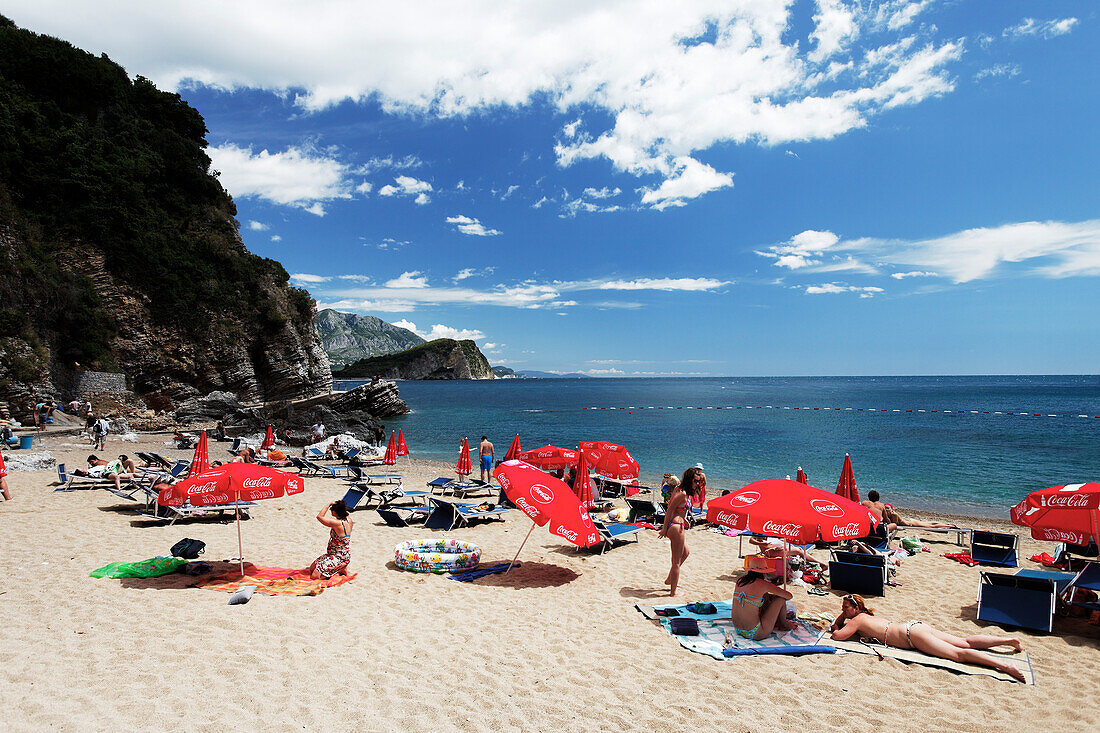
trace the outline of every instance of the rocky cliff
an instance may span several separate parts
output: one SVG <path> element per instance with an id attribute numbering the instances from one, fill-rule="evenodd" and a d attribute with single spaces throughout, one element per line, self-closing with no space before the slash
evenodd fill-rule
<path id="1" fill-rule="evenodd" d="M 376 376 L 394 379 L 429 380 L 472 379 L 492 379 L 497 378 L 487 360 L 472 340 L 437 339 L 399 353 L 359 360 L 333 375 L 339 378 L 366 378 Z"/>
<path id="2" fill-rule="evenodd" d="M 424 339 L 409 330 L 395 326 L 373 316 L 365 316 L 326 309 L 319 312 L 316 322 L 323 346 L 333 370 L 337 370 L 360 359 L 400 352 L 424 343 Z"/>
<path id="3" fill-rule="evenodd" d="M 210 169 L 203 117 L 177 95 L 162 92 L 141 76 L 133 80 L 106 56 L 94 57 L 60 40 L 23 31 L 0 15 L 0 273 L 0 400 L 10 402 L 14 418 L 25 418 L 27 403 L 36 395 L 64 399 L 74 371 L 124 372 L 132 390 L 153 409 L 169 409 L 181 400 L 214 390 L 226 390 L 247 401 L 277 400 L 313 394 L 331 387 L 330 368 L 313 322 L 317 309 L 306 291 L 288 286 L 288 275 L 279 263 L 248 253 L 239 235 L 235 206 Z"/>

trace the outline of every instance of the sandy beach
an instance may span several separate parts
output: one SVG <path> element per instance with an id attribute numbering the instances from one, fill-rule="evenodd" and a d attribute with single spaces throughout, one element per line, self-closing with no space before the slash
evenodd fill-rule
<path id="1" fill-rule="evenodd" d="M 1058 619 L 1053 635 L 1018 633 L 1035 669 L 1035 687 L 855 654 L 748 658 L 722 662 L 690 652 L 633 608 L 663 602 L 670 546 L 653 531 L 602 556 L 574 548 L 536 528 L 513 572 L 466 583 L 395 569 L 392 548 L 400 541 L 444 534 L 384 526 L 374 511 L 354 512 L 352 581 L 313 597 L 256 596 L 247 605 L 227 607 L 228 593 L 187 586 L 194 580 L 178 574 L 147 580 L 93 579 L 88 572 L 110 562 L 162 556 L 182 537 L 203 539 L 209 561 L 237 556 L 237 529 L 233 522 L 198 518 L 171 526 L 134 516 L 134 505 L 100 489 L 55 493 L 56 471 L 10 474 L 13 501 L 0 503 L 0 558 L 6 581 L 0 591 L 0 671 L 7 730 L 188 729 L 472 730 L 801 730 L 960 729 L 1017 730 L 1026 724 L 1087 729 L 1100 717 L 1100 693 L 1094 681 L 1100 630 L 1081 619 Z M 941 535 L 924 536 L 933 551 L 904 561 L 897 586 L 870 604 L 890 619 L 918 618 L 960 635 L 1003 630 L 975 621 L 978 571 L 939 556 L 958 549 Z M 340 479 L 310 478 L 303 494 L 262 502 L 243 529 L 245 559 L 261 566 L 305 567 L 324 550 L 327 534 L 314 515 L 346 490 Z M 728 600 L 740 571 L 736 539 L 693 528 L 682 583 L 687 601 Z M 506 519 L 446 533 L 482 546 L 484 565 L 511 559 L 531 524 L 515 510 Z M 90 447 L 74 436 L 52 435 L 34 442 L 70 466 L 80 466 Z M 410 489 L 451 471 L 450 465 L 402 458 L 398 467 Z M 165 447 L 165 435 L 109 443 L 108 455 L 149 447 L 171 457 L 190 458 L 190 452 Z M 838 596 L 812 596 L 799 587 L 793 599 L 801 612 L 838 612 Z M 1024 538 L 1021 566 L 1034 567 L 1026 558 L 1051 546 Z M 1007 523 L 972 520 L 974 526 L 1025 532 Z M 211 443 L 211 458 L 223 458 L 225 444 Z"/>

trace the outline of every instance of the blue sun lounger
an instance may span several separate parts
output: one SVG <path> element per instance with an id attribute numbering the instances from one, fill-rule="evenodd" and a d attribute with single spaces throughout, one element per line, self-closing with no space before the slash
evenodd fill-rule
<path id="1" fill-rule="evenodd" d="M 979 584 L 977 618 L 997 625 L 1037 630 L 1049 633 L 1052 628 L 1058 590 L 1059 579 L 1044 572 L 1039 578 L 1032 573 L 1013 575 L 982 570 Z"/>
<path id="2" fill-rule="evenodd" d="M 600 535 L 601 541 L 599 545 L 601 555 L 614 546 L 627 543 L 632 537 L 636 542 L 640 542 L 640 534 L 645 528 L 626 523 L 606 523 L 598 521 L 593 522 Z"/>
<path id="3" fill-rule="evenodd" d="M 1019 538 L 1016 534 L 985 531 L 973 531 L 971 542 L 971 557 L 980 564 L 1007 567 L 1018 567 L 1017 551 Z"/>
<path id="4" fill-rule="evenodd" d="M 493 518 L 503 521 L 505 517 L 501 516 L 509 510 L 504 507 L 497 507 L 493 509 L 482 511 L 474 511 L 476 505 L 467 503 L 452 503 L 429 497 L 431 511 L 425 522 L 425 528 L 451 530 L 457 527 L 467 526 L 473 522 Z"/>
<path id="5" fill-rule="evenodd" d="M 414 520 L 421 519 L 426 519 L 431 511 L 428 507 L 379 507 L 376 511 L 383 520 L 388 526 L 399 527 L 409 527 Z"/>
<path id="6" fill-rule="evenodd" d="M 1067 585 L 1067 602 L 1073 605 L 1083 607 L 1090 610 L 1100 610 L 1100 603 L 1079 601 L 1074 600 L 1075 590 L 1079 588 L 1091 590 L 1100 595 L 1100 562 L 1089 562 Z"/>

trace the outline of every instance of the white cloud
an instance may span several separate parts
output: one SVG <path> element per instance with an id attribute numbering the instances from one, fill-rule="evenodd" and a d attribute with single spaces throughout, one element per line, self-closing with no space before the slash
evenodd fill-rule
<path id="1" fill-rule="evenodd" d="M 532 205 L 532 208 L 537 209 L 541 208 L 545 204 L 553 201 L 544 195 L 539 201 Z"/>
<path id="2" fill-rule="evenodd" d="M 1017 76 L 1021 73 L 1021 68 L 1019 64 L 1011 63 L 1001 63 L 979 70 L 974 77 L 975 81 L 979 81 L 986 78 L 993 78 L 1000 77 L 1011 78 Z"/>
<path id="3" fill-rule="evenodd" d="M 464 234 L 474 236 L 495 236 L 503 233 L 498 230 L 485 227 L 479 220 L 462 215 L 458 215 L 445 218 L 447 223 L 454 224 L 459 231 Z"/>
<path id="4" fill-rule="evenodd" d="M 368 194 L 372 191 L 373 187 L 370 182 L 365 181 L 358 184 L 355 188 L 356 192 L 363 194 Z"/>
<path id="5" fill-rule="evenodd" d="M 291 147 L 282 152 L 270 153 L 266 148 L 255 154 L 251 147 L 245 148 L 231 144 L 208 148 L 213 167 L 221 172 L 220 180 L 233 197 L 256 197 L 281 205 L 300 207 L 312 213 L 323 216 L 324 212 L 320 202 L 351 197 L 348 166 L 331 156 L 305 148 Z"/>
<path id="6" fill-rule="evenodd" d="M 265 231 L 269 229 L 268 225 L 251 219 L 248 223 L 249 230 L 254 231 Z"/>
<path id="7" fill-rule="evenodd" d="M 679 206 L 696 196 L 730 185 L 684 187 L 677 195 L 665 195 L 664 182 L 684 179 L 685 157 L 706 168 L 696 154 L 721 144 L 780 144 L 830 138 L 863 127 L 889 107 L 915 103 L 953 90 L 949 71 L 962 52 L 931 23 L 911 30 L 926 2 L 855 3 L 817 0 L 809 42 L 789 33 L 798 4 L 787 2 L 704 0 L 688 3 L 648 2 L 569 4 L 540 0 L 516 4 L 503 14 L 495 4 L 449 3 L 390 5 L 333 0 L 320 3 L 197 0 L 157 5 L 155 12 L 135 0 L 107 3 L 73 3 L 69 0 L 9 0 L 9 13 L 25 26 L 66 39 L 96 54 L 104 51 L 127 68 L 173 90 L 193 83 L 223 90 L 258 89 L 290 97 L 308 114 L 346 102 L 378 104 L 385 114 L 451 117 L 522 106 L 543 98 L 574 120 L 559 128 L 557 158 L 563 167 L 587 158 L 605 158 L 615 170 L 643 178 L 641 187 L 652 194 L 648 206 Z M 898 42 L 902 34 L 921 34 L 921 40 L 900 50 L 891 68 L 867 64 L 855 51 Z M 1074 18 L 1020 26 L 1018 33 L 1062 33 L 1073 27 Z M 363 168 L 402 167 L 391 158 L 372 161 Z M 322 200 L 279 193 L 293 202 Z M 712 183 L 729 174 L 711 170 Z"/>
<path id="8" fill-rule="evenodd" d="M 607 368 L 594 368 L 585 370 L 581 373 L 597 376 L 607 376 L 622 375 L 626 373 L 622 370 L 620 370 L 613 367 Z"/>
<path id="9" fill-rule="evenodd" d="M 368 284 L 373 282 L 373 278 L 366 275 L 352 274 L 343 275 L 337 276 L 337 279 L 359 282 Z"/>
<path id="10" fill-rule="evenodd" d="M 664 180 L 657 189 L 643 189 L 642 204 L 661 210 L 670 206 L 685 206 L 687 199 L 692 199 L 714 190 L 733 186 L 733 178 L 731 174 L 719 172 L 707 165 L 688 157 L 681 157 L 676 160 L 676 172 Z"/>
<path id="11" fill-rule="evenodd" d="M 415 323 L 405 320 L 401 320 L 393 323 L 393 325 L 406 329 L 429 341 L 442 338 L 446 338 L 458 340 L 477 340 L 484 339 L 485 335 L 480 330 L 466 329 L 459 329 L 441 324 L 433 324 L 429 330 L 425 331 L 418 329 Z"/>
<path id="12" fill-rule="evenodd" d="M 434 189 L 429 182 L 420 180 L 409 176 L 397 176 L 394 183 L 382 187 L 378 192 L 380 196 L 388 197 L 393 196 L 415 196 L 415 203 L 422 205 L 428 203 L 430 199 L 427 194 Z"/>
<path id="13" fill-rule="evenodd" d="M 482 345 L 482 349 L 491 350 L 498 348 L 498 344 L 490 342 L 487 342 Z"/>
<path id="14" fill-rule="evenodd" d="M 1018 38 L 1032 36 L 1040 36 L 1047 39 L 1053 38 L 1071 32 L 1078 22 L 1078 18 L 1068 17 L 1068 18 L 1039 21 L 1033 18 L 1026 18 L 1018 24 L 1003 31 L 1003 36 L 1007 38 Z"/>
<path id="15" fill-rule="evenodd" d="M 868 261 L 883 267 L 912 268 L 926 276 L 941 276 L 960 283 L 1020 272 L 1054 278 L 1100 275 L 1100 219 L 1079 222 L 1033 221 L 970 229 L 934 238 L 918 240 L 898 240 L 871 238 L 843 240 L 831 232 L 807 231 L 781 244 L 756 253 L 776 260 L 776 266 L 812 272 L 850 270 L 870 272 L 877 271 Z M 904 276 L 919 276 L 905 271 Z"/>
<path id="16" fill-rule="evenodd" d="M 617 290 L 629 291 L 644 290 L 671 291 L 708 291 L 730 284 L 730 282 L 707 278 L 642 278 L 634 280 L 623 280 L 589 281 L 577 284 L 567 289 L 582 289 L 575 286 L 582 285 L 584 289 Z"/>
<path id="17" fill-rule="evenodd" d="M 394 158 L 391 154 L 383 157 L 377 156 L 371 158 L 359 168 L 359 172 L 364 174 L 379 170 L 388 169 L 405 170 L 418 168 L 424 165 L 422 161 L 414 155 L 408 155 L 401 158 Z"/>
<path id="18" fill-rule="evenodd" d="M 604 199 L 614 197 L 621 194 L 621 189 L 617 187 L 613 189 L 608 187 L 604 187 L 597 189 L 589 187 L 584 189 L 582 196 L 594 199 Z"/>
<path id="19" fill-rule="evenodd" d="M 472 276 L 477 272 L 472 268 L 464 268 L 457 273 L 452 279 L 453 282 L 458 282 Z"/>
<path id="20" fill-rule="evenodd" d="M 364 246 L 372 246 L 382 250 L 391 250 L 395 251 L 411 243 L 408 241 L 397 240 L 393 238 L 385 238 L 379 242 L 363 242 Z"/>
<path id="21" fill-rule="evenodd" d="M 516 191 L 520 188 L 518 185 L 510 185 L 506 190 L 501 196 L 500 198 L 502 201 L 507 199 Z"/>
<path id="22" fill-rule="evenodd" d="M 907 272 L 899 272 L 891 273 L 890 277 L 898 280 L 917 277 L 935 277 L 939 275 L 935 272 L 925 271 L 911 271 Z"/>
<path id="23" fill-rule="evenodd" d="M 415 289 L 428 288 L 427 277 L 423 275 L 418 271 L 408 271 L 403 273 L 399 277 L 388 281 L 384 283 L 384 287 L 392 289 L 411 288 Z"/>
<path id="24" fill-rule="evenodd" d="M 282 241 L 282 237 L 279 235 L 272 235 L 271 237 L 271 241 L 274 242 L 278 242 Z"/>
<path id="25" fill-rule="evenodd" d="M 290 279 L 298 282 L 314 284 L 327 282 L 331 280 L 331 277 L 314 275 L 315 274 L 299 273 L 290 275 Z"/>
<path id="26" fill-rule="evenodd" d="M 846 285 L 839 283 L 826 283 L 819 285 L 813 285 L 805 287 L 805 292 L 812 295 L 821 294 L 858 293 L 861 298 L 870 298 L 875 294 L 884 292 L 883 288 L 871 286 L 863 287 Z"/>

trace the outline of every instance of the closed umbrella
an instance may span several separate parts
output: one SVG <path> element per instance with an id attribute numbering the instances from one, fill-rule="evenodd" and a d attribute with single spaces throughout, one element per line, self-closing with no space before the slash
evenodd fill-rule
<path id="1" fill-rule="evenodd" d="M 271 450 L 275 444 L 274 429 L 272 424 L 268 424 L 263 442 L 260 447 L 260 451 L 263 452 Z"/>
<path id="2" fill-rule="evenodd" d="M 196 476 L 209 470 L 208 447 L 207 432 L 203 430 L 197 443 L 191 464 L 188 473 L 188 477 Z"/>
<path id="3" fill-rule="evenodd" d="M 391 436 L 383 460 L 383 465 L 396 465 L 397 461 L 397 453 L 395 435 L 391 430 Z"/>
<path id="4" fill-rule="evenodd" d="M 860 500 L 849 454 L 846 453 L 841 475 L 837 485 L 836 494 L 857 504 Z"/>
<path id="5" fill-rule="evenodd" d="M 396 444 L 396 456 L 409 456 L 409 451 L 405 439 L 403 435 L 403 431 L 399 429 Z"/>
<path id="6" fill-rule="evenodd" d="M 1093 541 L 1100 543 L 1100 483 L 1090 483 L 1062 485 L 1032 492 L 1011 510 L 1012 523 L 1031 528 L 1032 538 L 1084 546 Z"/>
<path id="7" fill-rule="evenodd" d="M 193 506 L 205 506 L 236 503 L 235 511 L 237 523 L 241 574 L 244 575 L 243 546 L 241 536 L 239 502 L 273 498 L 300 493 L 304 490 L 304 479 L 297 475 L 254 464 L 233 462 L 210 470 L 163 489 L 158 496 L 157 501 L 159 505 L 179 507 L 188 502 Z"/>
<path id="8" fill-rule="evenodd" d="M 548 445 L 536 449 L 520 452 L 515 458 L 545 471 L 560 470 L 567 470 L 577 464 L 578 456 L 576 451 Z"/>
<path id="9" fill-rule="evenodd" d="M 468 439 L 464 437 L 462 442 L 459 460 L 455 469 L 457 474 L 461 476 L 467 476 L 472 473 L 471 463 Z"/>
<path id="10" fill-rule="evenodd" d="M 503 460 L 515 460 L 517 456 L 522 451 L 519 434 L 517 434 L 511 443 L 505 455 Z"/>
<path id="11" fill-rule="evenodd" d="M 580 547 L 586 547 L 599 543 L 600 537 L 587 510 L 567 484 L 522 461 L 515 460 L 502 462 L 493 472 L 509 500 L 532 520 L 533 524 L 508 568 L 511 568 L 535 526 L 549 526 L 550 533 L 559 536 Z"/>
<path id="12" fill-rule="evenodd" d="M 588 452 L 581 450 L 576 469 L 576 474 L 572 488 L 584 507 L 589 510 L 595 507 L 592 484 L 588 466 L 587 453 Z"/>
<path id="13" fill-rule="evenodd" d="M 799 465 L 797 472 L 795 480 L 801 483 L 808 485 L 808 478 L 804 470 Z"/>

